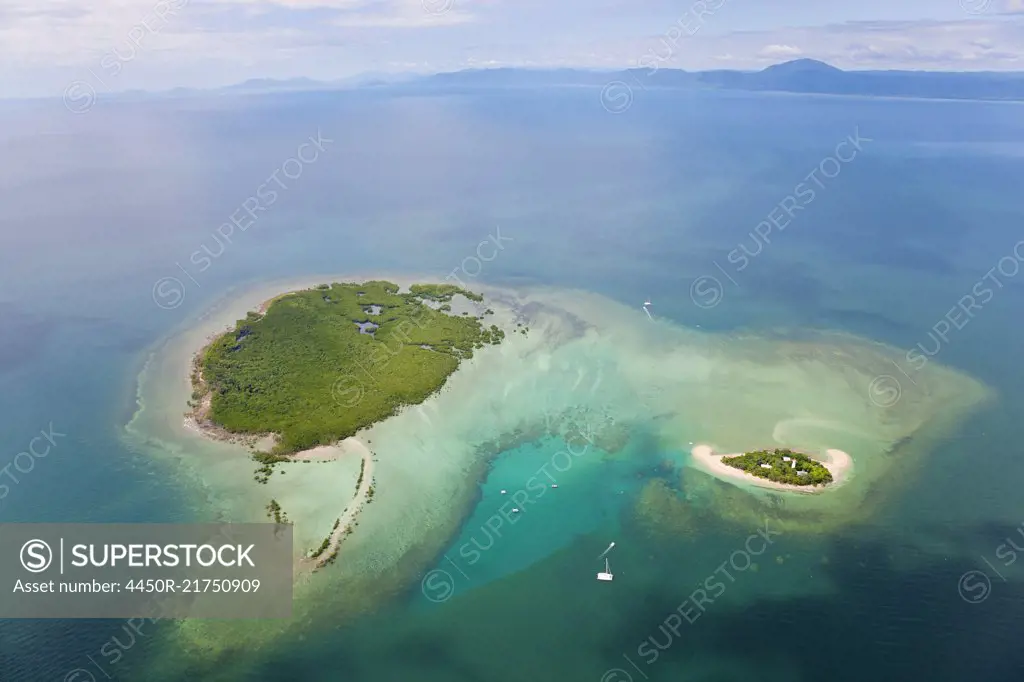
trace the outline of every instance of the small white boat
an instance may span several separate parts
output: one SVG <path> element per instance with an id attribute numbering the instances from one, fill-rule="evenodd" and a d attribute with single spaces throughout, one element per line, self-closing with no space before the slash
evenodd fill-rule
<path id="1" fill-rule="evenodd" d="M 551 488 L 558 488 L 558 485 L 557 484 L 553 484 L 552 483 Z"/>
<path id="2" fill-rule="evenodd" d="M 503 488 L 500 492 L 502 495 L 506 494 L 507 491 L 504 489 Z"/>
<path id="3" fill-rule="evenodd" d="M 605 571 L 597 573 L 597 579 L 600 581 L 613 581 L 613 575 L 610 571 L 609 561 L 606 558 L 605 563 Z"/>

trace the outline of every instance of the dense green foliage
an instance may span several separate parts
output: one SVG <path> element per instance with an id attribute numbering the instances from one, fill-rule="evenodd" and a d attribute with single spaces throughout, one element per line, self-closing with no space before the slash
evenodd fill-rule
<path id="1" fill-rule="evenodd" d="M 756 476 L 776 482 L 804 486 L 826 484 L 832 482 L 833 478 L 828 469 L 820 463 L 803 454 L 787 449 L 773 449 L 748 452 L 742 455 L 722 458 L 724 463 Z M 785 456 L 797 462 L 794 468 L 791 461 L 784 461 Z M 763 468 L 761 464 L 770 464 L 772 468 Z M 802 470 L 806 475 L 799 475 Z"/>
<path id="2" fill-rule="evenodd" d="M 483 301 L 483 296 L 466 290 L 452 284 L 423 284 L 421 285 L 412 285 L 410 289 L 411 295 L 421 298 L 428 299 L 440 302 L 447 302 L 451 300 L 455 294 L 460 294 L 473 301 L 478 302 Z"/>
<path id="3" fill-rule="evenodd" d="M 272 432 L 280 435 L 276 448 L 259 461 L 268 469 L 279 456 L 316 446 L 333 443 L 397 412 L 402 405 L 418 404 L 440 389 L 459 364 L 485 343 L 499 344 L 505 333 L 496 327 L 486 329 L 473 317 L 451 316 L 424 305 L 423 299 L 448 301 L 458 293 L 477 300 L 479 296 L 450 285 L 417 285 L 403 295 L 396 284 L 375 280 L 361 284 L 332 284 L 275 298 L 263 316 L 252 313 L 207 348 L 200 361 L 205 390 L 211 391 L 210 420 L 231 432 L 252 434 Z M 361 333 L 358 324 L 369 323 L 377 325 L 371 334 Z"/>
<path id="4" fill-rule="evenodd" d="M 266 484 L 273 472 L 274 465 L 285 461 L 289 461 L 289 457 L 277 454 L 256 452 L 258 453 L 253 453 L 252 458 L 260 465 L 254 473 L 254 480 L 259 483 Z"/>

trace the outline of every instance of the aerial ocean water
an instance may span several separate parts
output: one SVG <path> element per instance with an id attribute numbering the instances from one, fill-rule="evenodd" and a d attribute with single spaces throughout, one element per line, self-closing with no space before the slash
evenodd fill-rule
<path id="1" fill-rule="evenodd" d="M 276 293 L 334 278 L 449 279 L 483 291 L 501 315 L 529 320 L 530 332 L 482 352 L 452 377 L 444 393 L 367 433 L 379 457 L 377 495 L 334 565 L 296 586 L 293 620 L 258 622 L 155 622 L 133 631 L 123 620 L 0 622 L 0 680 L 167 680 L 595 680 L 1018 680 L 1024 667 L 1014 636 L 1024 625 L 1024 561 L 1004 550 L 1023 523 L 1024 372 L 1018 357 L 1024 330 L 1024 206 L 1020 202 L 1024 133 L 1019 104 L 645 91 L 621 114 L 605 112 L 595 91 L 398 96 L 376 91 L 100 103 L 83 117 L 39 101 L 0 108 L 0 307 L 1 467 L 10 464 L 0 510 L 4 522 L 195 522 L 260 519 L 271 496 L 296 520 L 296 552 L 318 543 L 354 488 L 358 461 L 298 464 L 259 487 L 243 450 L 205 441 L 182 427 L 189 357 L 207 337 Z M 727 485 L 694 468 L 688 451 L 695 441 L 730 450 L 780 443 L 811 448 L 841 447 L 855 458 L 852 480 L 829 495 L 793 498 Z M 316 158 L 290 170 L 273 203 L 244 228 L 222 228 L 308 142 Z M 41 430 L 55 443 L 45 457 L 15 458 Z M 595 580 L 610 542 L 611 584 Z M 518 492 L 514 517 L 500 510 Z"/>

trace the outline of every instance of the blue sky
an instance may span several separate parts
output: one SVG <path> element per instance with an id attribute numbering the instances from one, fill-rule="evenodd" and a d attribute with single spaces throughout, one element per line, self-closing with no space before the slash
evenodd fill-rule
<path id="1" fill-rule="evenodd" d="M 109 91 L 132 89 L 162 90 L 179 86 L 213 87 L 259 77 L 336 79 L 366 72 L 431 72 L 490 66 L 568 66 L 614 68 L 633 66 L 654 48 L 673 66 L 688 69 L 755 69 L 796 57 L 819 58 L 846 69 L 1024 70 L 1024 0 L 90 0 L 0 0 L 0 97 L 60 95 L 71 81 L 83 80 Z"/>

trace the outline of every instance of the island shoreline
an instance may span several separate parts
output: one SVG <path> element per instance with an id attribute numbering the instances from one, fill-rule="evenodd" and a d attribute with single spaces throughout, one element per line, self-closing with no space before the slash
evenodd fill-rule
<path id="1" fill-rule="evenodd" d="M 356 433 L 334 442 L 272 457 L 282 464 L 307 461 L 326 462 L 356 456 L 361 459 L 361 475 L 354 494 L 346 499 L 341 512 L 330 531 L 326 535 L 323 546 L 315 554 L 310 550 L 296 557 L 294 568 L 296 580 L 307 577 L 335 561 L 341 546 L 357 525 L 361 513 L 372 499 L 376 482 L 374 474 L 375 454 L 370 448 L 365 434 L 376 425 L 372 424 L 359 429 Z M 251 455 L 269 454 L 282 436 L 274 432 L 233 432 L 216 423 L 209 417 L 212 399 L 210 387 L 203 377 L 203 357 L 210 347 L 225 334 L 234 331 L 238 321 L 227 324 L 219 330 L 207 334 L 198 348 L 192 351 L 186 369 L 185 379 L 192 392 L 189 398 L 182 427 L 206 440 L 248 448 Z M 255 304 L 251 304 L 241 315 L 264 316 L 274 303 L 287 296 L 312 290 L 320 285 L 305 282 L 297 285 L 286 286 Z M 399 280 L 399 290 L 407 290 L 414 284 L 429 282 L 434 278 L 391 278 L 386 281 Z M 484 304 L 467 296 L 471 306 L 479 308 Z M 513 308 L 514 315 L 518 318 L 518 312 Z M 486 291 L 490 288 L 477 286 Z M 367 281 L 378 281 L 378 277 Z"/>
<path id="2" fill-rule="evenodd" d="M 203 378 L 202 369 L 202 357 L 219 338 L 235 329 L 237 322 L 226 325 L 222 330 L 208 335 L 201 346 L 193 352 L 186 373 L 186 379 L 192 391 L 187 410 L 184 414 L 183 427 L 213 441 L 222 442 L 268 452 L 277 444 L 281 434 L 270 432 L 233 432 L 213 422 L 209 417 L 212 399 L 209 387 Z M 318 285 L 289 285 L 286 290 L 275 294 L 248 309 L 245 313 L 264 317 L 273 303 L 287 296 L 312 290 Z M 323 447 L 336 448 L 344 439 L 326 446 L 320 445 L 283 455 L 290 462 L 309 458 L 309 454 Z M 433 278 L 392 278 L 386 281 L 396 280 L 400 289 L 408 289 L 415 283 L 441 283 Z M 202 394 L 199 400 L 192 404 L 196 393 Z M 358 438 L 359 431 L 350 437 Z M 372 425 L 359 430 L 369 429 Z"/>
<path id="3" fill-rule="evenodd" d="M 202 376 L 202 357 L 210 346 L 219 338 L 234 328 L 234 324 L 226 326 L 224 330 L 207 336 L 201 347 L 194 351 L 187 369 L 186 377 L 192 390 L 192 396 L 189 400 L 189 410 L 185 412 L 183 425 L 187 429 L 197 433 L 210 440 L 248 447 L 255 448 L 263 441 L 270 439 L 276 440 L 277 434 L 271 432 L 263 433 L 234 433 L 214 423 L 209 417 L 212 399 L 210 390 Z M 284 295 L 296 292 L 285 292 L 264 301 L 249 312 L 263 316 L 272 302 Z M 194 397 L 198 391 L 202 397 L 193 404 Z"/>
<path id="4" fill-rule="evenodd" d="M 832 474 L 833 482 L 826 485 L 802 486 L 777 482 L 756 476 L 740 469 L 730 466 L 722 460 L 726 457 L 736 456 L 744 453 L 717 453 L 711 445 L 697 444 L 690 451 L 697 468 L 717 478 L 731 482 L 742 482 L 758 487 L 780 491 L 816 494 L 836 488 L 847 480 L 852 468 L 852 459 L 849 454 L 841 450 L 829 448 L 824 451 L 829 460 L 823 461 L 813 457 Z M 800 453 L 811 456 L 809 452 Z"/>
<path id="5" fill-rule="evenodd" d="M 373 484 L 373 454 L 358 433 L 332 444 L 315 446 L 286 456 L 288 462 L 314 461 L 325 462 L 333 461 L 350 454 L 358 455 L 362 462 L 362 477 L 353 496 L 344 507 L 335 525 L 328 535 L 326 548 L 316 556 L 303 556 L 298 559 L 295 566 L 296 578 L 319 569 L 334 561 L 346 536 L 350 534 L 358 517 L 368 500 L 369 492 Z M 224 331 L 214 333 L 208 336 L 201 347 L 193 353 L 188 367 L 187 378 L 193 390 L 193 397 L 197 390 L 202 392 L 202 398 L 193 404 L 190 399 L 191 409 L 185 413 L 184 427 L 210 440 L 258 449 L 270 450 L 277 441 L 278 434 L 270 432 L 260 434 L 250 433 L 234 433 L 214 423 L 208 416 L 211 404 L 210 391 L 202 376 L 202 356 L 211 345 L 224 334 L 231 331 L 234 325 L 228 325 Z M 275 301 L 288 294 L 306 290 L 301 288 L 272 296 L 249 311 L 262 316 Z"/>

